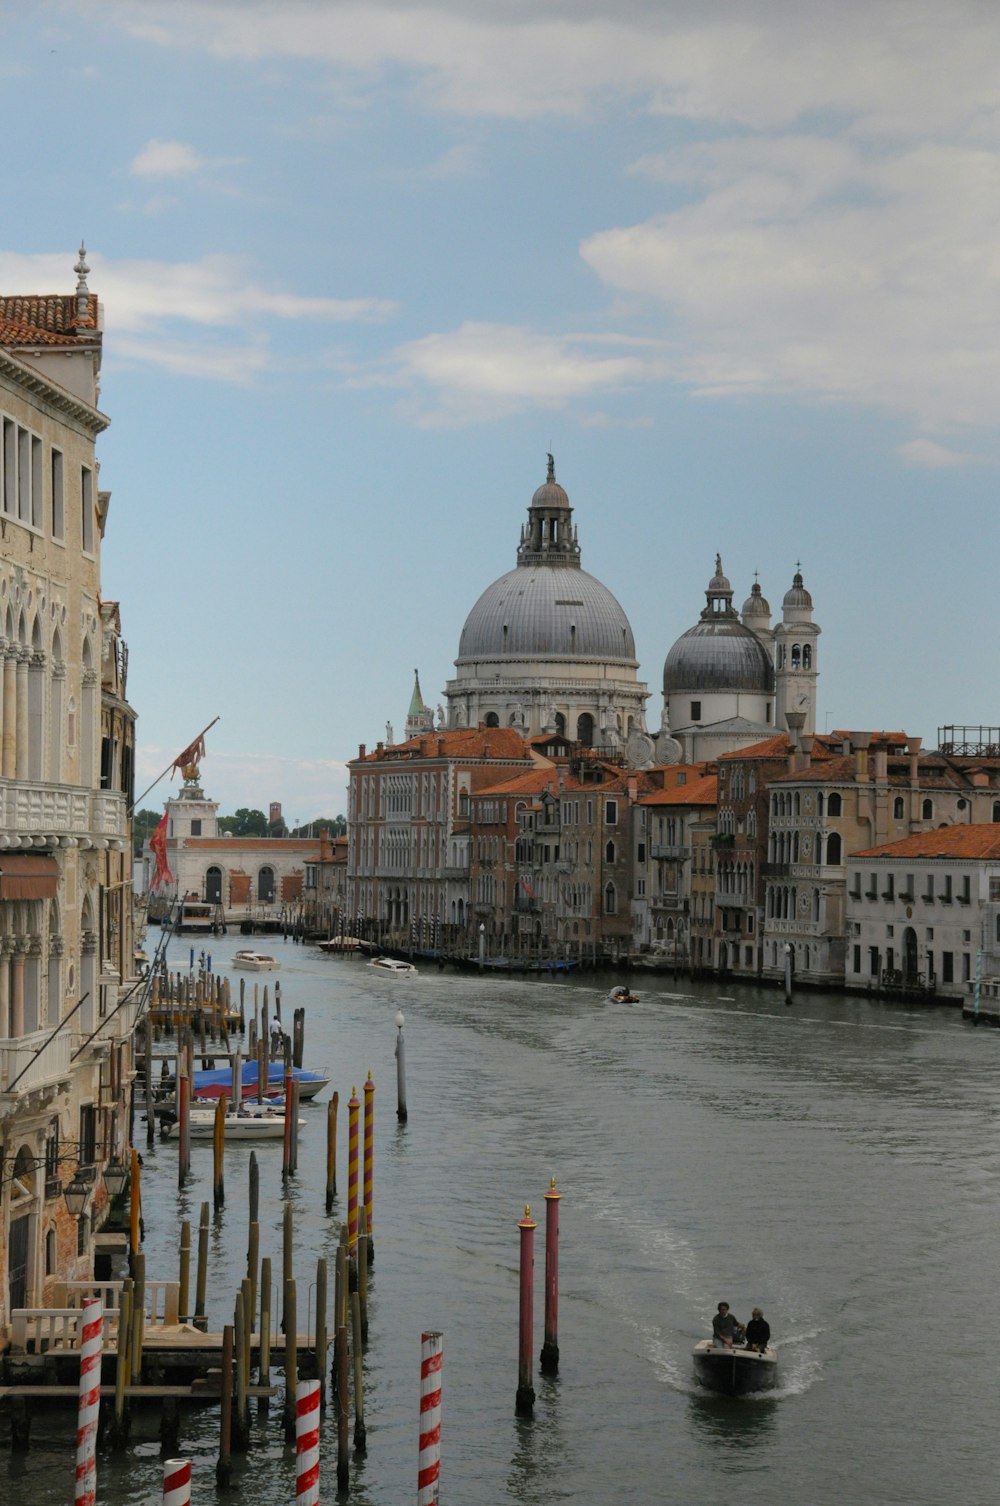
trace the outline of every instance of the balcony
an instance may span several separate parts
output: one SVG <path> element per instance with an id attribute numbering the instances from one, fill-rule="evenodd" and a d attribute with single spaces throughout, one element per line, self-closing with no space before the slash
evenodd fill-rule
<path id="1" fill-rule="evenodd" d="M 12 1095 L 15 1099 L 20 1096 L 69 1078 L 71 1074 L 72 1037 L 67 1029 L 60 1030 L 50 1041 L 52 1027 L 23 1036 L 0 1040 L 0 1095 Z"/>
<path id="2" fill-rule="evenodd" d="M 127 829 L 125 796 L 119 792 L 87 790 L 79 786 L 29 783 L 12 780 L 0 782 L 0 847 L 15 848 L 23 844 L 19 839 L 39 837 L 47 839 L 48 845 L 102 847 L 124 845 Z"/>
<path id="3" fill-rule="evenodd" d="M 774 863 L 761 863 L 760 868 L 762 877 L 779 878 L 785 878 L 791 876 L 792 868 L 790 864 Z"/>
<path id="4" fill-rule="evenodd" d="M 685 861 L 689 855 L 689 850 L 686 846 L 669 843 L 665 844 L 651 843 L 650 848 L 650 856 L 654 859 L 661 859 L 677 861 Z"/>
<path id="5" fill-rule="evenodd" d="M 461 881 L 469 878 L 469 866 L 446 866 L 441 867 L 440 875 L 443 880 Z"/>

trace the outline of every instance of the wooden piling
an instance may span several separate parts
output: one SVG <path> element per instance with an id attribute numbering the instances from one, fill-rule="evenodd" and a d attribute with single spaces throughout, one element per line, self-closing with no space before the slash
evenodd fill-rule
<path id="1" fill-rule="evenodd" d="M 133 1294 L 133 1302 L 130 1347 L 131 1378 L 133 1385 L 141 1382 L 145 1312 L 145 1255 L 140 1252 L 134 1259 Z"/>
<path id="2" fill-rule="evenodd" d="M 361 1328 L 361 1308 L 359 1292 L 354 1292 L 351 1304 L 352 1332 L 352 1349 L 355 1414 L 354 1435 L 354 1446 L 357 1453 L 364 1454 L 366 1450 L 366 1429 L 364 1417 L 363 1380 L 363 1352 L 364 1344 Z"/>
<path id="3" fill-rule="evenodd" d="M 357 1266 L 357 1290 L 359 1298 L 360 1312 L 360 1331 L 363 1342 L 367 1343 L 368 1333 L 368 1262 L 359 1259 Z M 359 1230 L 362 1249 L 366 1236 L 366 1215 L 363 1206 L 359 1211 Z"/>
<path id="4" fill-rule="evenodd" d="M 290 1169 L 293 1174 L 297 1174 L 298 1166 L 300 1103 L 301 1084 L 298 1078 L 294 1078 L 291 1082 L 292 1110 L 290 1140 L 291 1138 Z M 286 1077 L 286 1092 L 288 1080 Z"/>
<path id="5" fill-rule="evenodd" d="M 296 1320 L 296 1284 L 294 1279 L 286 1279 L 284 1293 L 285 1321 L 285 1385 L 284 1424 L 286 1438 L 293 1438 L 295 1431 L 295 1395 L 298 1377 L 297 1333 Z"/>
<path id="6" fill-rule="evenodd" d="M 202 1203 L 199 1226 L 196 1281 L 196 1299 L 194 1319 L 195 1326 L 203 1331 L 207 1331 L 206 1306 L 208 1251 L 209 1239 L 209 1205 L 207 1201 Z"/>
<path id="7" fill-rule="evenodd" d="M 282 1289 L 283 1297 L 289 1282 L 293 1277 L 293 1206 L 289 1203 L 285 1205 L 283 1216 L 283 1238 Z M 283 1304 L 282 1313 L 282 1330 L 287 1335 L 287 1313 Z"/>
<path id="8" fill-rule="evenodd" d="M 189 1220 L 183 1220 L 181 1227 L 179 1261 L 178 1312 L 180 1322 L 187 1322 L 189 1314 L 191 1238 L 191 1225 Z"/>
<path id="9" fill-rule="evenodd" d="M 337 1119 L 339 1100 L 339 1093 L 334 1091 L 328 1104 L 327 1121 L 326 1176 L 326 1212 L 331 1214 L 337 1193 L 336 1174 Z"/>
<path id="10" fill-rule="evenodd" d="M 247 1256 L 248 1278 L 250 1285 L 250 1309 L 251 1325 L 256 1326 L 256 1308 L 258 1285 L 259 1243 L 260 1227 L 258 1222 L 254 1221 L 250 1225 L 248 1236 L 248 1249 Z"/>
<path id="11" fill-rule="evenodd" d="M 228 1105 L 226 1095 L 222 1094 L 216 1102 L 213 1130 L 213 1208 L 218 1209 L 224 1205 L 225 1200 L 224 1177 L 225 1122 Z"/>
<path id="12" fill-rule="evenodd" d="M 241 1451 L 246 1451 L 249 1441 L 248 1418 L 247 1375 L 249 1362 L 245 1313 L 245 1295 L 242 1289 L 236 1294 L 233 1321 L 234 1349 L 233 1365 L 236 1398 L 233 1413 L 232 1438 L 234 1446 Z"/>
<path id="13" fill-rule="evenodd" d="M 346 1326 L 342 1326 L 337 1330 L 336 1343 L 338 1390 L 337 1404 L 338 1410 L 338 1449 L 337 1470 L 338 1490 L 346 1491 L 349 1484 L 349 1443 L 348 1346 Z"/>
<path id="14" fill-rule="evenodd" d="M 147 1013 L 144 1031 L 144 1056 L 146 1131 L 147 1148 L 153 1146 L 155 1138 L 154 1088 L 152 1075 L 153 1067 L 153 1026 Z"/>
<path id="15" fill-rule="evenodd" d="M 260 1330 L 258 1384 L 263 1388 L 270 1385 L 271 1298 L 271 1257 L 264 1257 L 261 1263 L 260 1284 Z M 267 1396 L 262 1396 L 258 1402 L 258 1412 L 267 1412 L 269 1404 Z"/>
<path id="16" fill-rule="evenodd" d="M 128 1440 L 129 1422 L 127 1399 L 127 1387 L 129 1382 L 131 1365 L 130 1357 L 133 1284 L 131 1277 L 124 1281 L 119 1301 L 115 1380 L 114 1411 L 110 1442 L 115 1450 L 123 1449 Z"/>
<path id="17" fill-rule="evenodd" d="M 316 1290 L 315 1347 L 316 1365 L 320 1386 L 321 1406 L 325 1405 L 326 1387 L 326 1367 L 328 1343 L 328 1270 L 326 1258 L 320 1257 L 317 1261 Z"/>
<path id="18" fill-rule="evenodd" d="M 249 1159 L 248 1182 L 249 1210 L 249 1221 L 251 1225 L 259 1222 L 259 1165 L 255 1149 L 251 1150 Z"/>
<path id="19" fill-rule="evenodd" d="M 219 1487 L 226 1488 L 230 1485 L 232 1476 L 231 1457 L 234 1333 L 232 1325 L 227 1325 L 223 1331 L 220 1425 L 220 1444 L 216 1470 L 216 1482 Z"/>
<path id="20" fill-rule="evenodd" d="M 133 1145 L 131 1152 L 130 1179 L 130 1256 L 132 1263 L 139 1251 L 141 1227 L 141 1203 L 140 1164 L 138 1152 Z"/>

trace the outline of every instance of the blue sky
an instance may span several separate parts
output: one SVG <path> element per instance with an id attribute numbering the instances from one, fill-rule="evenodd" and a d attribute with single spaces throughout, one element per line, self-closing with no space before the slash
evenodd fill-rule
<path id="1" fill-rule="evenodd" d="M 1000 256 L 1000 11 L 980 4 L 678 4 L 665 0 L 443 0 L 442 4 L 38 0 L 7 14 L 0 72 L 8 213 L 0 240 L 0 287 L 6 293 L 70 291 L 81 237 L 105 311 L 101 485 L 113 493 L 103 561 L 105 595 L 120 600 L 139 724 L 139 787 L 215 716 L 204 783 L 226 810 L 280 800 L 292 822 L 344 810 L 344 761 L 403 723 L 416 665 L 429 703 L 441 701 L 466 613 L 489 582 L 512 566 L 521 522 L 550 450 L 576 512 L 584 566 L 612 589 L 630 615 L 656 726 L 664 655 L 697 616 L 718 549 L 740 604 L 756 571 L 776 613 L 799 559 L 822 628 L 819 727 L 902 727 L 933 744 L 940 723 L 1000 723 L 995 683 Z"/>

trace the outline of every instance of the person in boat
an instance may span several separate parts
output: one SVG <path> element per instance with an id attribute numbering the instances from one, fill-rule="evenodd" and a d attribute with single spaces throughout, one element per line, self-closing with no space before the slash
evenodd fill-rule
<path id="1" fill-rule="evenodd" d="M 712 1319 L 713 1341 L 728 1347 L 733 1347 L 734 1343 L 743 1340 L 745 1333 L 745 1329 L 730 1311 L 729 1304 L 723 1301 L 718 1304 L 717 1312 Z"/>
<path id="2" fill-rule="evenodd" d="M 759 1307 L 753 1307 L 751 1321 L 746 1326 L 746 1341 L 748 1347 L 758 1353 L 762 1353 L 767 1349 L 770 1339 L 770 1328 Z"/>

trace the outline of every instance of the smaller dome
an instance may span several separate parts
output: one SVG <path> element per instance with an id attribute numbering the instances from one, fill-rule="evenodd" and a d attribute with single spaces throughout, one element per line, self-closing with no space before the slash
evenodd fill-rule
<path id="1" fill-rule="evenodd" d="M 813 604 L 811 595 L 808 590 L 804 587 L 801 573 L 798 569 L 793 578 L 793 585 L 785 594 L 783 601 L 783 608 L 805 608 L 812 609 Z"/>
<path id="2" fill-rule="evenodd" d="M 755 581 L 752 587 L 750 596 L 744 602 L 741 613 L 742 617 L 770 617 L 771 609 L 768 601 L 762 594 L 759 582 Z"/>

